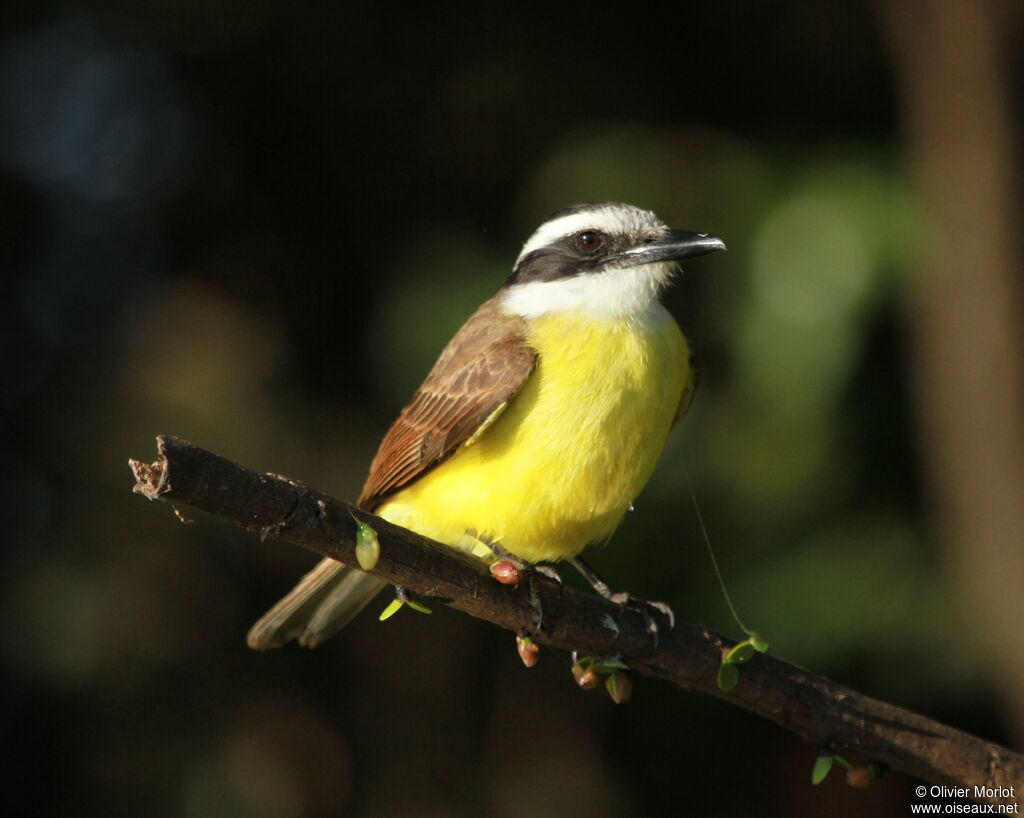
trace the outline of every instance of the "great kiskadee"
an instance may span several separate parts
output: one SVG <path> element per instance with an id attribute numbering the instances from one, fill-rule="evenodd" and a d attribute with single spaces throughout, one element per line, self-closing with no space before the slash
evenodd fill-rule
<path id="1" fill-rule="evenodd" d="M 671 230 L 652 213 L 623 203 L 576 205 L 554 213 L 526 242 L 506 283 L 472 315 L 447 345 L 426 379 L 383 438 L 357 506 L 454 548 L 486 553 L 500 549 L 529 564 L 575 558 L 587 545 L 607 540 L 651 476 L 670 430 L 688 409 L 696 383 L 696 370 L 684 335 L 658 299 L 682 260 L 726 248 L 720 238 L 702 233 Z M 383 580 L 325 558 L 249 630 L 248 645 L 258 649 L 278 646 L 293 638 L 313 647 L 343 628 L 384 586 Z"/>

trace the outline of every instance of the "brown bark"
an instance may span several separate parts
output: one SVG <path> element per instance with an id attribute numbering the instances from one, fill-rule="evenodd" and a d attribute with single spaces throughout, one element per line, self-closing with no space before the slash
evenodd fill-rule
<path id="1" fill-rule="evenodd" d="M 598 656 L 621 655 L 632 669 L 726 701 L 771 720 L 808 741 L 839 753 L 850 752 L 933 783 L 965 787 L 1013 787 L 1016 793 L 1024 792 L 1024 756 L 904 709 L 868 697 L 774 657 L 759 654 L 742 667 L 740 683 L 728 693 L 717 688 L 716 678 L 723 651 L 733 643 L 704 626 L 682 623 L 663 636 L 656 650 L 639 614 L 592 596 L 550 586 L 540 588 L 546 626 L 535 640 L 547 646 Z M 261 474 L 175 438 L 158 437 L 159 459 L 150 465 L 130 460 L 136 479 L 135 491 L 149 498 L 191 506 L 344 562 L 354 562 L 354 515 L 370 523 L 378 535 L 381 553 L 373 573 L 423 596 L 440 598 L 452 607 L 516 633 L 530 631 L 535 615 L 525 588 L 511 588 L 495 583 L 482 563 L 288 479 L 272 474 Z"/>

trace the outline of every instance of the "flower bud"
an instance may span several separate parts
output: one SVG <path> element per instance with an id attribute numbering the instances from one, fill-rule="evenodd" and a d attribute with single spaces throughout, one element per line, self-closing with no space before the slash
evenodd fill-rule
<path id="1" fill-rule="evenodd" d="M 523 577 L 522 572 L 518 566 L 510 560 L 506 559 L 499 559 L 490 566 L 490 573 L 495 580 L 504 585 L 515 586 L 519 585 Z"/>
<path id="2" fill-rule="evenodd" d="M 532 668 L 538 662 L 540 646 L 527 636 L 517 636 L 516 640 L 518 653 L 524 665 L 528 668 Z"/>
<path id="3" fill-rule="evenodd" d="M 865 789 L 869 787 L 876 776 L 874 775 L 870 766 L 866 766 L 853 767 L 847 770 L 845 775 L 847 784 L 852 787 L 860 789 Z"/>
<path id="4" fill-rule="evenodd" d="M 632 682 L 630 676 L 625 671 L 617 670 L 615 672 L 607 676 L 605 680 L 605 686 L 608 693 L 611 698 L 616 704 L 620 704 L 624 703 L 630 699 L 632 691 Z"/>
<path id="5" fill-rule="evenodd" d="M 600 675 L 590 667 L 585 667 L 579 663 L 575 663 L 572 668 L 572 673 L 578 685 L 582 689 L 587 690 L 595 688 L 600 682 Z"/>

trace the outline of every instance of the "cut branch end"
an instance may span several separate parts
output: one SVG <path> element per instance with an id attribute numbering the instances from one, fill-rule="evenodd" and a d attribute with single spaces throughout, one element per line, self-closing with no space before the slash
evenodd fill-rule
<path id="1" fill-rule="evenodd" d="M 133 492 L 141 494 L 151 500 L 157 499 L 164 493 L 170 489 L 166 479 L 166 460 L 162 456 L 153 462 L 148 464 L 134 459 L 128 461 L 136 481 Z"/>

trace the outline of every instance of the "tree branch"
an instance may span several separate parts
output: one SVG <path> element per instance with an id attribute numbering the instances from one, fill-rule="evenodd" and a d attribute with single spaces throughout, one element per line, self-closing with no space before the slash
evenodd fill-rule
<path id="1" fill-rule="evenodd" d="M 715 684 L 723 650 L 734 643 L 704 626 L 682 623 L 663 636 L 656 650 L 639 614 L 569 588 L 559 592 L 554 586 L 541 588 L 546 628 L 534 638 L 541 644 L 594 656 L 622 655 L 632 669 L 722 699 L 779 724 L 809 742 L 839 753 L 850 752 L 933 783 L 969 788 L 969 796 L 994 802 L 1016 803 L 1014 798 L 999 795 L 1001 787 L 1024 792 L 1024 756 L 904 709 L 868 697 L 771 656 L 759 655 L 743 666 L 738 686 L 726 693 Z M 374 574 L 424 596 L 442 599 L 454 608 L 518 634 L 529 631 L 535 616 L 525 588 L 510 588 L 493 581 L 483 563 L 281 476 L 258 473 L 171 436 L 157 437 L 160 458 L 152 464 L 129 461 L 137 482 L 134 490 L 148 498 L 189 505 L 342 562 L 354 562 L 354 516 L 373 525 L 382 550 Z M 974 787 L 995 788 L 995 795 L 976 795 Z"/>

